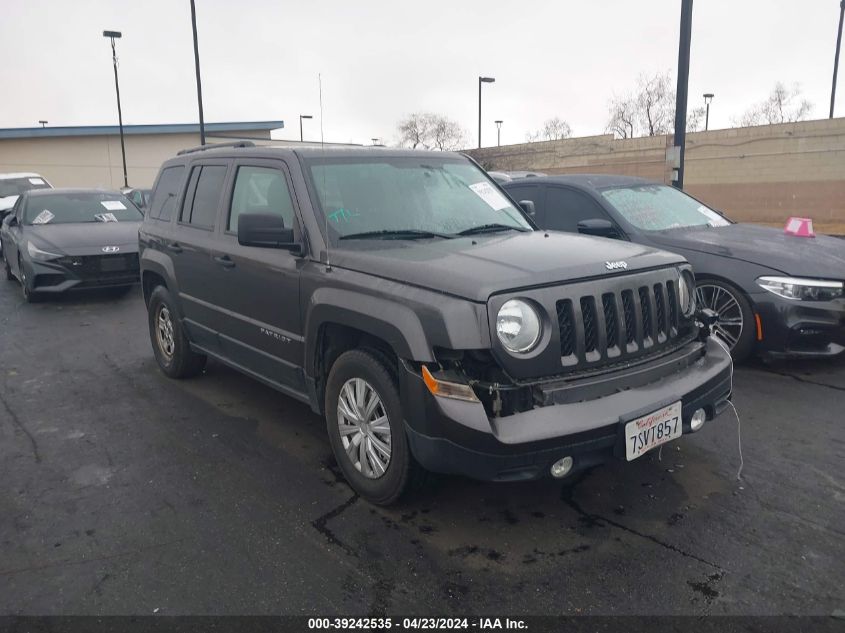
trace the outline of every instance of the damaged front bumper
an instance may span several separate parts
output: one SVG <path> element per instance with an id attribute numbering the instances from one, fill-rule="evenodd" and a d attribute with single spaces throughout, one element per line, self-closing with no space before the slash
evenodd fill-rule
<path id="1" fill-rule="evenodd" d="M 529 480 L 547 476 L 552 464 L 569 455 L 574 461 L 572 472 L 615 458 L 625 459 L 623 434 L 625 423 L 679 401 L 682 405 L 683 433 L 690 432 L 690 420 L 697 409 L 704 409 L 708 422 L 718 416 L 726 406 L 731 393 L 731 358 L 719 344 L 709 339 L 704 342 L 693 341 L 673 354 L 635 367 L 577 380 L 539 383 L 534 387 L 534 408 L 502 417 L 489 416 L 483 404 L 432 395 L 419 373 L 406 364 L 401 371 L 401 389 L 407 434 L 412 452 L 423 467 L 434 472 L 465 475 L 476 479 L 498 481 Z"/>

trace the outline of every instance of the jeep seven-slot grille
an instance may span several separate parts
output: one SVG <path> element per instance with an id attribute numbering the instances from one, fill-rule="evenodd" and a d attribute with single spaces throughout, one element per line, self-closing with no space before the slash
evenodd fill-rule
<path id="1" fill-rule="evenodd" d="M 620 356 L 637 356 L 655 349 L 665 347 L 678 337 L 678 311 L 676 303 L 676 281 L 669 280 L 659 283 L 634 287 L 617 291 L 558 300 L 556 306 L 560 339 L 560 352 L 562 364 L 568 366 L 596 367 L 611 361 Z"/>

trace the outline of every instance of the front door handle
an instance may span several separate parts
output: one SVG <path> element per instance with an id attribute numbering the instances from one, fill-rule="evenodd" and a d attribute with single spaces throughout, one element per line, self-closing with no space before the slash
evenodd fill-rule
<path id="1" fill-rule="evenodd" d="M 219 255 L 213 257 L 214 261 L 216 262 L 225 268 L 231 268 L 235 266 L 235 262 L 231 260 L 231 258 L 227 255 Z"/>
<path id="2" fill-rule="evenodd" d="M 168 250 L 175 253 L 181 253 L 183 250 L 181 246 L 176 242 L 168 242 L 167 245 Z"/>

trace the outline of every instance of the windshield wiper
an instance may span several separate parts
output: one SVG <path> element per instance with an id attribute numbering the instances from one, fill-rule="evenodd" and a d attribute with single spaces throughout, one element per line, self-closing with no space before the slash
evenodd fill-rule
<path id="1" fill-rule="evenodd" d="M 454 236 L 450 234 L 414 229 L 394 229 L 392 230 L 379 230 L 355 233 L 340 236 L 338 240 L 355 239 L 404 239 L 409 240 L 437 237 L 451 240 Z"/>
<path id="2" fill-rule="evenodd" d="M 483 233 L 488 233 L 499 232 L 508 230 L 512 230 L 520 232 L 524 232 L 530 230 L 514 226 L 497 223 L 491 223 L 469 228 L 459 232 L 455 235 L 464 236 Z"/>

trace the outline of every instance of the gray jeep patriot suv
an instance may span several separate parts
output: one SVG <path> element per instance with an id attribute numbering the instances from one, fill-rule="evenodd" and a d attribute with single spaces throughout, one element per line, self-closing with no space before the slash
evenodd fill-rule
<path id="1" fill-rule="evenodd" d="M 306 403 L 325 418 L 331 447 L 344 476 L 358 493 L 378 505 L 392 502 L 425 470 L 499 481 L 559 477 L 608 459 L 634 460 L 653 448 L 700 428 L 724 409 L 731 392 L 731 360 L 709 333 L 709 315 L 696 312 L 692 270 L 680 256 L 630 243 L 537 230 L 530 218 L 530 202 L 520 208 L 471 160 L 458 154 L 384 149 L 294 149 L 240 145 L 187 150 L 162 165 L 140 233 L 140 266 L 154 354 L 164 374 L 178 379 L 200 373 L 209 356 Z"/>

